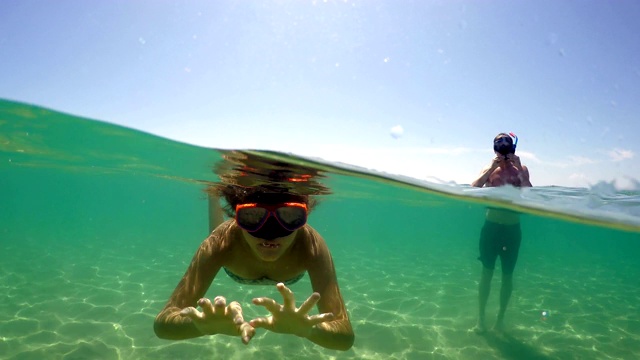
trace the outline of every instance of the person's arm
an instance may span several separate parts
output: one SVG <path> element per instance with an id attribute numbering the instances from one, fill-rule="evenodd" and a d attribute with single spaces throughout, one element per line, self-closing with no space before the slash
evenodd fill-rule
<path id="1" fill-rule="evenodd" d="M 513 154 L 509 154 L 508 158 L 518 171 L 518 175 L 520 182 L 520 187 L 532 187 L 529 176 L 529 172 L 527 167 L 522 165 L 519 156 Z"/>
<path id="2" fill-rule="evenodd" d="M 154 332 L 160 338 L 177 340 L 204 336 L 195 326 L 190 318 L 179 314 L 185 308 L 198 306 L 197 301 L 204 296 L 221 266 L 219 251 L 221 242 L 218 234 L 214 233 L 202 243 L 194 256 L 189 267 L 164 308 L 157 316 L 154 323 Z"/>
<path id="3" fill-rule="evenodd" d="M 490 177 L 494 170 L 498 168 L 500 161 L 501 160 L 497 157 L 493 159 L 491 164 L 483 169 L 481 173 L 477 179 L 471 183 L 471 186 L 476 187 L 484 187 L 489 180 Z"/>
<path id="4" fill-rule="evenodd" d="M 333 313 L 334 320 L 315 325 L 307 338 L 311 341 L 326 348 L 346 351 L 352 347 L 354 342 L 354 333 L 348 315 L 338 284 L 334 264 L 329 250 L 325 242 L 318 233 L 310 229 L 310 232 L 316 237 L 315 242 L 314 256 L 309 266 L 308 271 L 311 281 L 313 291 L 319 293 L 321 296 L 317 304 L 319 313 Z"/>
<path id="5" fill-rule="evenodd" d="M 532 183 L 530 182 L 530 178 L 528 169 L 526 166 L 522 166 L 522 172 L 520 173 L 521 179 L 521 186 L 524 187 L 532 187 Z"/>

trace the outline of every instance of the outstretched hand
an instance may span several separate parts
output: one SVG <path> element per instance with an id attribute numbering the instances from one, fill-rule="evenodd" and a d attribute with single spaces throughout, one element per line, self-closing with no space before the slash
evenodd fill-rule
<path id="1" fill-rule="evenodd" d="M 320 293 L 314 293 L 302 303 L 300 307 L 296 309 L 294 295 L 292 291 L 282 283 L 278 283 L 277 288 L 284 300 L 282 305 L 270 298 L 262 297 L 253 299 L 253 304 L 265 307 L 271 314 L 271 316 L 253 319 L 249 323 L 252 328 L 263 328 L 278 333 L 288 333 L 307 338 L 309 336 L 314 326 L 324 322 L 331 321 L 335 318 L 333 313 L 327 313 L 308 316 L 309 311 L 316 305 L 320 298 Z"/>
<path id="2" fill-rule="evenodd" d="M 213 305 L 208 298 L 203 298 L 198 301 L 198 305 L 202 308 L 202 312 L 193 307 L 184 308 L 179 314 L 191 318 L 196 328 L 203 334 L 211 335 L 214 334 L 223 334 L 233 336 L 240 336 L 244 344 L 248 344 L 255 334 L 255 328 L 248 323 L 244 321 L 241 307 L 239 303 L 234 301 L 227 306 L 225 297 L 219 296 L 214 299 Z"/>

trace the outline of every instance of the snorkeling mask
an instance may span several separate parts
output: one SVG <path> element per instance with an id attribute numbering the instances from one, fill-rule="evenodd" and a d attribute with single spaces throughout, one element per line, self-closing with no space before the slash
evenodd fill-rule
<path id="1" fill-rule="evenodd" d="M 517 146 L 518 140 L 517 136 L 512 132 L 506 134 L 503 133 L 498 135 L 498 136 L 494 141 L 494 151 L 506 157 L 509 154 L 514 154 Z"/>
<path id="2" fill-rule="evenodd" d="M 305 203 L 293 202 L 287 202 L 278 204 L 264 204 L 254 203 L 238 204 L 236 207 L 236 214 L 235 218 L 238 226 L 252 234 L 255 237 L 269 241 L 281 237 L 287 236 L 297 229 L 305 225 L 307 221 L 308 208 Z"/>

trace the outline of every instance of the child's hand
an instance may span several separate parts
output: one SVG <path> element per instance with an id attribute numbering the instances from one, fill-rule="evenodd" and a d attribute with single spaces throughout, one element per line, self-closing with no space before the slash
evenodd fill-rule
<path id="1" fill-rule="evenodd" d="M 248 323 L 244 321 L 241 305 L 235 301 L 226 306 L 226 298 L 219 296 L 214 299 L 213 305 L 208 298 L 203 298 L 198 301 L 198 305 L 202 308 L 202 312 L 193 307 L 187 307 L 179 313 L 192 319 L 195 326 L 202 334 L 210 335 L 217 334 L 223 334 L 233 336 L 240 336 L 244 344 L 248 344 L 251 339 L 255 334 L 255 328 Z"/>
<path id="2" fill-rule="evenodd" d="M 266 317 L 253 319 L 249 323 L 252 328 L 264 328 L 271 331 L 279 333 L 289 333 L 305 338 L 309 336 L 314 326 L 320 323 L 334 320 L 334 314 L 328 313 L 309 316 L 308 313 L 317 303 L 320 298 L 320 294 L 314 293 L 297 309 L 295 305 L 295 300 L 293 292 L 282 283 L 278 283 L 277 288 L 283 297 L 284 301 L 283 306 L 272 299 L 264 297 L 254 299 L 253 304 L 263 306 L 273 315 Z"/>

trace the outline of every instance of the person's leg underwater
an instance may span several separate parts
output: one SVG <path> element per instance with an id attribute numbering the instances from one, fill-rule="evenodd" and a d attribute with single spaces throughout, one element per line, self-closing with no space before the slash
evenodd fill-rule
<path id="1" fill-rule="evenodd" d="M 504 318 L 509 301 L 512 293 L 513 287 L 513 274 L 505 274 L 503 273 L 501 282 L 500 299 L 499 304 L 500 306 L 495 326 L 493 327 L 497 331 L 504 331 Z"/>
<path id="2" fill-rule="evenodd" d="M 500 255 L 501 261 L 502 275 L 500 295 L 499 306 L 499 310 L 494 329 L 501 332 L 505 330 L 504 321 L 506 310 L 510 301 L 513 290 L 513 275 L 518 257 L 521 240 L 521 231 L 519 226 L 512 228 L 508 233 L 508 241 L 504 244 L 503 251 Z"/>
<path id="3" fill-rule="evenodd" d="M 486 307 L 490 293 L 492 279 L 494 271 L 485 267 L 483 264 L 481 277 L 479 285 L 479 313 L 478 322 L 476 326 L 475 331 L 479 333 L 482 333 L 486 331 L 486 327 L 485 314 Z"/>

